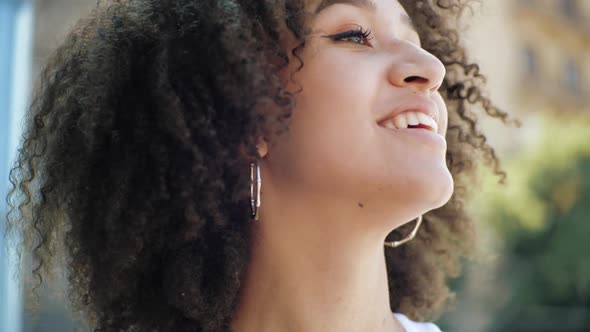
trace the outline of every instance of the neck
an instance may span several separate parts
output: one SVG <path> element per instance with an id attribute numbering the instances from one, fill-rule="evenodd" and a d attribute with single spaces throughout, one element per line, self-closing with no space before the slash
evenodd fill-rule
<path id="1" fill-rule="evenodd" d="M 304 195 L 269 194 L 268 185 L 259 221 L 252 221 L 253 242 L 251 259 L 242 284 L 239 303 L 232 323 L 232 331 L 237 332 L 293 332 L 298 331 L 315 332 L 337 331 L 341 332 L 364 331 L 404 331 L 390 310 L 388 284 L 383 242 L 388 231 L 377 232 L 375 224 L 361 217 L 359 213 L 329 207 L 342 206 L 342 202 L 331 204 L 330 200 Z"/>

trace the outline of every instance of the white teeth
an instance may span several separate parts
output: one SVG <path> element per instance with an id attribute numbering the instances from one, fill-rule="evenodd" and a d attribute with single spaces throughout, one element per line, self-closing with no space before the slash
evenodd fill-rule
<path id="1" fill-rule="evenodd" d="M 433 129 L 434 132 L 438 132 L 438 127 L 436 123 L 433 118 L 430 117 L 423 113 L 417 113 L 420 123 L 421 123 L 428 126 Z"/>
<path id="2" fill-rule="evenodd" d="M 396 128 L 407 128 L 407 126 L 408 124 L 405 116 L 396 116 L 398 117 L 394 117 L 393 120 L 393 122 Z M 392 121 L 387 121 L 387 123 L 391 123 Z"/>
<path id="3" fill-rule="evenodd" d="M 420 122 L 418 117 L 416 113 L 414 112 L 405 112 L 408 124 L 409 125 L 418 125 Z"/>
<path id="4" fill-rule="evenodd" d="M 433 132 L 438 132 L 438 127 L 434 119 L 427 115 L 421 112 L 413 112 L 409 111 L 397 115 L 393 118 L 386 121 L 384 124 L 387 128 L 393 129 L 395 128 L 400 129 L 404 129 L 408 128 L 408 125 L 417 126 L 415 125 L 422 124 L 428 126 Z"/>
<path id="5" fill-rule="evenodd" d="M 428 119 L 430 119 L 430 117 L 423 113 L 419 112 L 417 113 L 415 113 L 417 117 L 419 122 L 423 124 L 428 124 Z"/>

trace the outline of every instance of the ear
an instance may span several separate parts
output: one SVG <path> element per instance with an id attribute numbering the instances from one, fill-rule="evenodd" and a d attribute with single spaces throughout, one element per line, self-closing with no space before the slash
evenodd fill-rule
<path id="1" fill-rule="evenodd" d="M 258 138 L 258 142 L 256 146 L 260 157 L 263 158 L 267 155 L 268 151 L 268 145 L 263 136 L 259 136 Z"/>
<path id="2" fill-rule="evenodd" d="M 256 146 L 259 157 L 260 158 L 264 158 L 268 153 L 268 143 L 264 140 L 263 136 L 258 136 Z M 251 162 L 251 157 L 247 154 L 246 149 L 244 143 L 240 143 L 239 148 L 239 152 L 243 160 L 248 160 L 248 162 Z"/>

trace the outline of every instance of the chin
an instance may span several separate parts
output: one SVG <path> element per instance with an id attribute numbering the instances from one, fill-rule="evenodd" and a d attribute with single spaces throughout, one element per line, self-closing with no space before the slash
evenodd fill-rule
<path id="1" fill-rule="evenodd" d="M 447 203 L 451 198 L 453 194 L 454 190 L 454 181 L 451 174 L 447 169 L 444 173 L 437 176 L 435 181 L 433 181 L 426 185 L 425 191 L 428 191 L 427 197 L 430 197 L 429 202 L 432 207 L 430 209 L 435 209 L 441 207 Z"/>
<path id="2" fill-rule="evenodd" d="M 446 204 L 452 196 L 454 191 L 454 181 L 449 170 L 445 167 L 444 169 L 431 170 L 425 175 L 421 171 L 421 175 L 418 174 L 412 179 L 407 182 L 402 193 L 397 192 L 396 196 L 401 197 L 405 197 L 405 201 L 409 204 L 413 205 L 422 210 L 429 211 L 440 207 Z"/>

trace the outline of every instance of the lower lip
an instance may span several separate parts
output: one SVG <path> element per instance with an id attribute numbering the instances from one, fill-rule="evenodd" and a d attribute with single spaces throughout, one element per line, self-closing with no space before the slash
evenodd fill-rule
<path id="1" fill-rule="evenodd" d="M 401 135 L 409 137 L 413 139 L 419 140 L 427 144 L 441 148 L 446 150 L 447 144 L 446 139 L 441 135 L 430 130 L 419 128 L 395 129 L 390 129 L 382 126 L 378 126 L 383 130 L 389 132 L 390 135 L 396 135 L 397 138 Z"/>

